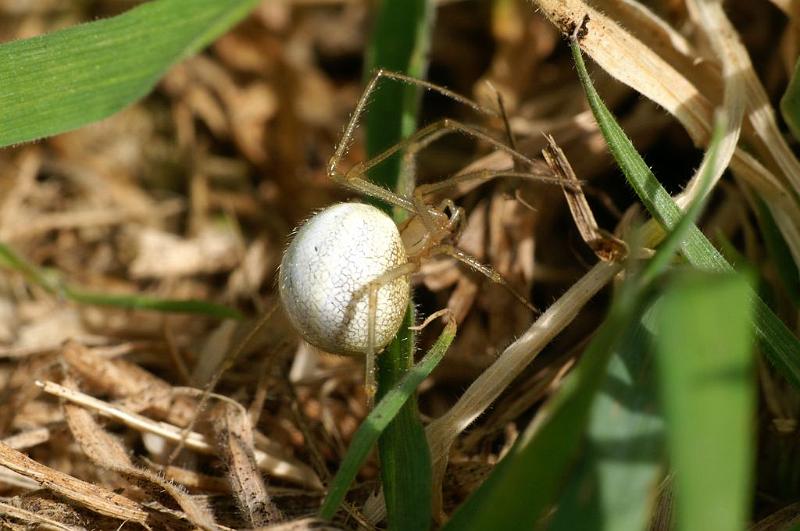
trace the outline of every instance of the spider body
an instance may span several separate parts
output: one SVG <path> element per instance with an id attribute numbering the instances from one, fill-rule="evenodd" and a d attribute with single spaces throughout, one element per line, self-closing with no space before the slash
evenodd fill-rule
<path id="1" fill-rule="evenodd" d="M 374 312 L 374 353 L 382 350 L 396 334 L 402 322 L 409 300 L 410 286 L 409 275 L 419 269 L 421 261 L 430 255 L 448 251 L 451 247 L 449 242 L 456 238 L 462 227 L 463 210 L 447 200 L 437 208 L 425 206 L 422 214 L 413 214 L 398 227 L 387 214 L 375 207 L 360 203 L 340 203 L 321 210 L 301 225 L 283 256 L 279 277 L 280 296 L 290 320 L 306 341 L 327 352 L 345 355 L 370 354 L 369 334 L 370 312 Z M 370 287 L 374 290 L 374 311 L 370 308 Z"/>
<path id="2" fill-rule="evenodd" d="M 279 279 L 280 294 L 289 318 L 306 341 L 328 352 L 347 355 L 368 354 L 369 282 L 407 263 L 406 250 L 397 226 L 384 212 L 372 206 L 358 203 L 340 203 L 324 209 L 313 216 L 300 227 L 285 253 L 281 265 Z M 403 274 L 378 287 L 375 310 L 375 350 L 381 350 L 390 342 L 401 325 L 409 299 L 410 286 L 408 276 Z"/>
<path id="3" fill-rule="evenodd" d="M 431 255 L 436 247 L 443 244 L 449 244 L 457 241 L 463 228 L 464 213 L 462 208 L 455 206 L 452 201 L 446 200 L 437 209 L 420 202 L 420 206 L 425 210 L 421 213 L 414 213 L 398 226 L 409 260 L 419 260 Z"/>
<path id="4" fill-rule="evenodd" d="M 386 78 L 435 91 L 487 115 L 498 116 L 495 112 L 445 88 L 401 74 L 380 70 L 373 75 L 359 101 L 330 160 L 327 170 L 328 177 L 349 190 L 406 210 L 411 216 L 398 227 L 389 216 L 377 208 L 357 203 L 342 203 L 322 210 L 299 228 L 283 257 L 279 277 L 279 289 L 284 308 L 299 334 L 308 342 L 328 352 L 342 354 L 365 354 L 367 391 L 370 397 L 375 394 L 374 358 L 394 337 L 402 323 L 409 300 L 411 274 L 419 270 L 422 261 L 437 255 L 450 256 L 505 287 L 521 302 L 534 311 L 533 306 L 495 271 L 455 246 L 464 222 L 464 211 L 448 199 L 435 206 L 425 201 L 430 195 L 467 181 L 485 182 L 501 177 L 513 177 L 564 185 L 564 181 L 553 177 L 551 171 L 481 130 L 450 119 L 445 119 L 429 124 L 369 160 L 358 163 L 343 173 L 338 168 L 352 140 L 357 124 L 379 79 Z M 488 143 L 512 156 L 517 163 L 526 165 L 527 171 L 484 169 L 463 172 L 435 183 L 418 186 L 410 197 L 396 194 L 367 180 L 368 171 L 400 151 L 411 160 L 434 140 L 451 133 L 460 133 Z"/>

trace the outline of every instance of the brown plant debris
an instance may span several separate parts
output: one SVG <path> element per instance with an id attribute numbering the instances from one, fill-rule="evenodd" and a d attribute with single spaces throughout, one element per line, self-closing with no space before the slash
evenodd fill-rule
<path id="1" fill-rule="evenodd" d="M 315 520 L 323 495 L 367 412 L 362 360 L 328 355 L 302 343 L 279 308 L 275 270 L 294 228 L 320 207 L 356 198 L 327 179 L 325 167 L 362 90 L 362 69 L 375 3 L 358 0 L 263 0 L 247 19 L 200 53 L 169 70 L 150 95 L 110 118 L 73 132 L 0 150 L 0 243 L 26 262 L 26 267 L 9 267 L 0 259 L 0 527 L 11 529 L 348 529 L 385 526 L 378 459 L 367 460 L 334 523 Z M 412 280 L 420 321 L 446 307 L 458 322 L 458 334 L 443 362 L 419 390 L 419 405 L 434 462 L 435 513 L 442 522 L 484 479 L 561 385 L 607 312 L 608 286 L 622 269 L 627 229 L 643 217 L 585 103 L 563 36 L 589 17 L 579 38 L 599 93 L 663 184 L 683 207 L 699 192 L 697 174 L 712 169 L 714 187 L 700 227 L 722 249 L 732 249 L 756 270 L 774 309 L 786 323 L 798 323 L 798 308 L 782 281 L 780 263 L 762 237 L 762 211 L 769 211 L 789 250 L 785 259 L 800 261 L 800 170 L 794 142 L 774 111 L 800 53 L 800 15 L 794 1 L 604 0 L 500 0 L 491 2 L 437 2 L 429 79 L 492 107 L 503 101 L 503 119 L 487 118 L 435 94 L 422 95 L 422 125 L 448 117 L 480 128 L 577 186 L 547 186 L 524 179 L 466 181 L 435 195 L 434 201 L 452 200 L 466 211 L 457 245 L 495 270 L 544 313 L 534 317 L 505 290 L 448 258 L 427 262 Z M 759 461 L 753 517 L 756 529 L 776 528 L 797 521 L 800 472 L 797 395 L 766 365 L 760 367 Z M 117 13 L 135 3 L 104 0 L 84 2 L 0 0 L 0 41 L 11 41 Z M 450 134 L 422 148 L 415 168 L 420 185 L 465 172 L 516 168 L 510 155 L 483 142 Z M 241 321 L 83 304 L 66 297 L 65 285 L 94 293 L 208 301 L 234 308 L 244 316 Z M 719 110 L 728 120 L 716 162 L 701 158 Z M 664 485 L 652 525 L 670 526 L 671 489 Z M 364 133 L 359 129 L 342 167 L 365 161 Z M 647 222 L 642 244 L 655 247 L 661 229 Z M 426 351 L 437 333 L 430 327 L 418 333 L 419 351 Z M 210 380 L 215 392 L 202 398 Z"/>

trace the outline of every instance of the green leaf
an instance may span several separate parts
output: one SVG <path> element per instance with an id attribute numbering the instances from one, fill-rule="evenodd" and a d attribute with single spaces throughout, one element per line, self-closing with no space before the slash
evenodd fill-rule
<path id="1" fill-rule="evenodd" d="M 429 449 L 414 396 L 404 406 L 381 436 L 379 448 L 383 493 L 391 529 L 421 529 L 429 527 L 431 519 L 432 468 Z M 379 357 L 378 387 L 380 396 L 397 384 L 407 373 L 414 360 L 413 354 L 415 334 L 408 328 L 414 324 L 414 308 L 410 305 L 400 331 L 390 345 Z"/>
<path id="2" fill-rule="evenodd" d="M 65 298 L 81 304 L 113 307 L 134 310 L 148 310 L 171 313 L 198 314 L 221 319 L 242 319 L 242 314 L 235 309 L 201 300 L 189 299 L 166 299 L 134 294 L 113 294 L 88 291 L 71 286 L 63 286 L 61 292 Z"/>
<path id="3" fill-rule="evenodd" d="M 367 77 L 379 68 L 401 73 L 420 79 L 425 78 L 434 14 L 434 4 L 429 0 L 382 0 L 378 11 L 373 37 L 366 55 Z M 383 79 L 373 95 L 365 118 L 367 151 L 370 156 L 375 156 L 416 131 L 420 97 L 419 87 Z M 413 171 L 401 168 L 401 157 L 397 154 L 369 172 L 370 181 L 409 197 L 415 186 Z M 375 204 L 390 212 L 389 206 L 379 202 Z"/>
<path id="4" fill-rule="evenodd" d="M 776 224 L 772 215 L 763 200 L 757 198 L 756 218 L 768 252 L 777 272 L 786 294 L 794 304 L 800 306 L 800 272 L 792 256 L 788 245 Z"/>
<path id="5" fill-rule="evenodd" d="M 7 246 L 0 242 L 0 267 L 5 267 L 16 271 L 23 275 L 30 284 L 37 285 L 49 292 L 81 304 L 107 306 L 128 309 L 151 310 L 165 312 L 199 314 L 217 318 L 224 318 L 241 319 L 242 315 L 235 309 L 205 301 L 189 299 L 165 299 L 134 294 L 112 294 L 89 291 L 79 287 L 64 284 L 54 275 L 43 272 L 17 255 Z"/>
<path id="6" fill-rule="evenodd" d="M 406 404 L 380 438 L 379 449 L 383 489 L 390 529 L 425 529 L 430 526 L 432 479 L 430 453 L 414 396 Z M 423 79 L 426 71 L 434 7 L 430 0 L 381 0 L 372 39 L 367 54 L 367 76 L 378 67 Z M 371 158 L 416 131 L 419 103 L 419 88 L 389 80 L 383 80 L 373 95 L 365 118 L 367 153 Z M 393 388 L 414 363 L 415 337 L 409 327 L 414 323 L 414 304 L 411 300 L 405 322 L 391 344 L 378 358 L 378 396 Z M 370 171 L 369 180 L 407 197 L 415 187 L 413 167 L 401 167 L 401 157 L 395 156 Z M 397 223 L 405 218 L 406 212 L 396 208 L 392 215 Z M 390 207 L 377 200 L 370 200 L 390 213 Z"/>
<path id="7" fill-rule="evenodd" d="M 682 213 L 669 194 L 661 185 L 603 102 L 593 86 L 585 65 L 577 42 L 572 42 L 571 47 L 578 74 L 585 91 L 590 106 L 612 154 L 632 187 L 651 215 L 667 230 L 673 228 L 682 219 Z M 756 294 L 750 289 L 749 296 L 754 308 L 753 318 L 757 335 L 764 347 L 769 359 L 789 382 L 800 389 L 800 341 Z M 696 226 L 692 224 L 681 248 L 683 254 L 691 265 L 702 270 L 721 273 L 734 271 L 731 266 Z"/>
<path id="8" fill-rule="evenodd" d="M 662 469 L 663 419 L 658 411 L 651 357 L 648 352 L 651 340 L 647 329 L 652 320 L 652 312 L 647 311 L 624 338 L 610 360 L 605 382 L 592 407 L 587 436 L 587 447 L 566 487 L 549 528 L 554 530 L 591 529 L 620 531 L 645 529 L 649 520 L 650 510 Z M 667 235 L 655 254 L 625 289 L 633 297 L 638 292 L 645 293 L 659 276 L 668 268 L 681 244 L 701 213 L 720 145 L 724 137 L 725 119 L 719 118 L 705 156 L 704 171 L 699 177 L 702 191 Z"/>
<path id="9" fill-rule="evenodd" d="M 609 316 L 597 332 L 572 373 L 568 376 L 555 396 L 548 402 L 529 426 L 506 457 L 497 465 L 489 477 L 457 511 L 445 527 L 446 531 L 474 529 L 533 529 L 557 497 L 563 483 L 566 470 L 576 457 L 588 419 L 593 400 L 605 377 L 607 363 L 636 312 L 635 292 L 623 290 L 612 306 Z"/>
<path id="10" fill-rule="evenodd" d="M 746 529 L 751 503 L 754 459 L 755 379 L 752 346 L 752 312 L 750 289 L 745 279 L 739 274 L 712 274 L 697 272 L 686 272 L 673 280 L 657 309 L 657 346 L 660 389 L 668 425 L 668 441 L 675 478 L 678 529 L 729 530 Z"/>
<path id="11" fill-rule="evenodd" d="M 788 86 L 780 102 L 780 109 L 784 119 L 796 140 L 800 140 L 800 59 L 795 63 L 795 69 Z"/>
<path id="12" fill-rule="evenodd" d="M 456 328 L 454 321 L 446 325 L 436 342 L 421 361 L 404 375 L 399 381 L 397 385 L 387 392 L 360 426 L 354 436 L 348 451 L 335 476 L 320 511 L 320 518 L 331 519 L 342 502 L 359 469 L 369 454 L 378 438 L 387 428 L 415 393 L 416 389 L 441 361 L 455 336 Z M 429 527 L 429 522 L 425 521 L 425 528 Z M 419 507 L 418 510 L 424 511 L 424 507 Z"/>
<path id="13" fill-rule="evenodd" d="M 648 352 L 653 339 L 644 326 L 640 325 L 633 328 L 622 341 L 610 360 L 604 382 L 592 405 L 587 432 L 586 450 L 576 464 L 575 473 L 570 476 L 548 529 L 552 531 L 594 530 L 631 531 L 647 529 L 658 483 L 662 478 L 664 455 L 664 421 L 659 411 L 655 383 L 654 359 Z"/>
<path id="14" fill-rule="evenodd" d="M 201 49 L 246 15 L 258 0 L 153 0 L 115 17 L 94 21 L 44 35 L 0 45 L 0 147 L 61 133 L 107 117 L 147 94 L 170 66 Z"/>
<path id="15" fill-rule="evenodd" d="M 541 520 L 554 502 L 558 499 L 558 508 L 549 526 L 554 529 L 643 529 L 649 520 L 649 502 L 660 474 L 660 458 L 662 442 L 662 420 L 655 410 L 649 356 L 644 356 L 647 333 L 641 323 L 649 321 L 649 313 L 642 312 L 651 296 L 653 284 L 669 266 L 682 241 L 692 229 L 703 207 L 702 193 L 676 221 L 654 256 L 640 272 L 631 272 L 619 291 L 606 320 L 600 328 L 577 366 L 556 395 L 537 416 L 509 454 L 496 468 L 490 477 L 458 511 L 448 527 L 454 529 L 532 528 Z M 710 173 L 723 136 L 724 120 L 719 120 L 706 156 L 709 163 L 701 177 L 701 186 L 707 187 L 711 181 Z M 561 496 L 565 473 L 576 457 L 587 421 L 589 425 L 587 450 L 579 461 L 574 475 Z M 602 384 L 603 393 L 595 393 Z"/>

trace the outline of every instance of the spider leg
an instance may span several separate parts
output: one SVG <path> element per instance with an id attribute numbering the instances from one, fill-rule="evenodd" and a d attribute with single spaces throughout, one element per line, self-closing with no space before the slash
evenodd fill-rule
<path id="1" fill-rule="evenodd" d="M 427 232 L 417 246 L 424 247 L 431 241 L 436 242 L 440 241 L 453 230 L 455 224 L 459 222 L 458 210 L 452 202 L 443 202 L 441 206 L 450 206 L 455 214 L 451 220 L 445 225 L 436 222 L 435 217 L 443 215 L 441 209 L 437 210 L 426 203 L 423 197 L 427 194 L 450 187 L 462 182 L 470 180 L 488 181 L 500 177 L 512 177 L 530 179 L 556 184 L 572 189 L 577 186 L 575 182 L 553 176 L 552 171 L 548 168 L 546 172 L 548 176 L 538 176 L 531 173 L 500 170 L 481 170 L 459 174 L 438 182 L 430 184 L 420 185 L 415 189 L 412 195 L 413 210 L 419 217 Z"/>
<path id="2" fill-rule="evenodd" d="M 448 232 L 452 234 L 457 234 L 463 227 L 465 221 L 463 208 L 457 206 L 451 198 L 445 198 L 440 202 L 438 210 L 444 213 L 447 209 L 450 212 L 447 227 Z"/>
<path id="3" fill-rule="evenodd" d="M 479 112 L 493 116 L 497 116 L 496 112 L 483 106 L 472 100 L 439 85 L 405 75 L 400 73 L 379 69 L 373 73 L 364 90 L 345 128 L 341 138 L 328 165 L 328 175 L 338 174 L 337 168 L 352 141 L 354 133 L 360 118 L 368 105 L 370 95 L 373 93 L 382 78 L 392 79 L 399 82 L 418 86 L 438 93 L 472 108 Z"/>
<path id="4" fill-rule="evenodd" d="M 378 291 L 383 286 L 399 278 L 415 272 L 419 267 L 417 263 L 407 262 L 396 267 L 378 276 L 367 284 L 368 299 L 367 348 L 365 364 L 365 387 L 370 410 L 374 403 L 374 399 L 377 389 L 375 372 L 376 342 L 377 300 Z"/>
<path id="5" fill-rule="evenodd" d="M 408 157 L 413 157 L 433 141 L 448 133 L 459 132 L 489 141 L 499 149 L 511 153 L 515 160 L 525 162 L 531 169 L 527 171 L 499 170 L 484 169 L 460 173 L 443 180 L 418 186 L 414 195 L 422 196 L 457 185 L 462 182 L 473 180 L 483 182 L 499 178 L 517 178 L 575 189 L 579 186 L 579 182 L 570 181 L 555 175 L 545 163 L 528 158 L 475 128 L 457 123 L 450 119 L 445 119 L 428 125 L 369 160 L 355 165 L 343 175 L 337 174 L 330 176 L 333 180 L 357 192 L 380 199 L 421 216 L 426 226 L 430 229 L 434 227 L 431 221 L 431 207 L 415 198 L 411 200 L 389 191 L 363 178 L 367 171 L 381 163 L 400 150 L 406 149 Z"/>
<path id="6" fill-rule="evenodd" d="M 478 127 L 467 125 L 451 119 L 444 119 L 428 125 L 369 160 L 355 165 L 344 173 L 340 172 L 338 168 L 351 143 L 360 119 L 368 105 L 370 95 L 375 91 L 380 80 L 384 78 L 421 87 L 441 94 L 484 114 L 495 116 L 502 115 L 450 90 L 435 84 L 394 72 L 381 70 L 375 72 L 367 84 L 346 126 L 327 168 L 327 174 L 331 179 L 347 188 L 368 196 L 373 197 L 412 212 L 416 212 L 413 202 L 407 198 L 394 193 L 364 179 L 366 172 L 399 151 L 406 149 L 411 157 L 439 138 L 450 133 L 460 133 L 486 142 L 510 154 L 517 162 L 521 162 L 533 168 L 537 165 L 535 161 L 487 133 Z M 536 178 L 542 172 L 533 172 L 529 177 Z"/>
<path id="7" fill-rule="evenodd" d="M 580 181 L 570 181 L 560 177 L 555 176 L 552 170 L 543 166 L 540 169 L 538 163 L 535 171 L 521 172 L 509 170 L 498 170 L 484 169 L 460 173 L 439 181 L 432 183 L 419 185 L 417 188 L 422 195 L 426 195 L 446 189 L 467 181 L 473 181 L 486 182 L 498 178 L 518 178 L 562 186 L 572 190 L 579 186 Z"/>
<path id="8" fill-rule="evenodd" d="M 434 91 L 471 108 L 478 112 L 492 116 L 498 116 L 497 112 L 481 105 L 475 101 L 439 85 L 405 75 L 400 73 L 379 69 L 372 76 L 368 82 L 344 130 L 341 138 L 328 164 L 327 173 L 329 177 L 349 188 L 361 193 L 380 199 L 389 203 L 409 210 L 413 208 L 410 202 L 378 186 L 361 186 L 350 179 L 345 179 L 337 169 L 353 140 L 354 134 L 360 119 L 368 105 L 370 96 L 376 89 L 379 82 L 384 78 Z M 356 171 L 357 177 L 361 177 L 362 171 Z"/>
<path id="9" fill-rule="evenodd" d="M 452 245 L 447 244 L 443 244 L 435 247 L 431 250 L 431 254 L 444 254 L 454 258 L 482 274 L 494 282 L 501 285 L 519 301 L 534 313 L 540 313 L 540 311 L 525 297 L 510 285 L 504 277 L 490 266 L 483 264 L 476 258 L 468 254 L 462 250 Z"/>
<path id="10" fill-rule="evenodd" d="M 401 150 L 406 149 L 414 153 L 423 149 L 446 134 L 459 133 L 488 143 L 497 149 L 506 152 L 515 159 L 531 167 L 537 167 L 537 161 L 510 147 L 479 127 L 465 124 L 450 118 L 444 118 L 423 127 L 399 142 L 396 143 L 372 158 L 355 165 L 345 173 L 345 177 L 361 176 L 374 167 Z M 538 168 L 547 168 L 539 162 Z M 552 175 L 548 170 L 544 175 Z M 532 175 L 540 176 L 532 171 Z"/>

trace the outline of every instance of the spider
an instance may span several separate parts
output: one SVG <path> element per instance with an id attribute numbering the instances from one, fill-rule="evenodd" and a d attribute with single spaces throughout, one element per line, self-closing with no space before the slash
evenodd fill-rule
<path id="1" fill-rule="evenodd" d="M 373 92 L 382 78 L 415 85 L 441 94 L 487 115 L 505 117 L 499 96 L 500 112 L 496 112 L 443 87 L 402 74 L 380 69 L 373 74 L 359 100 L 327 167 L 327 177 L 345 188 L 408 211 L 411 215 L 398 226 L 383 210 L 363 203 L 339 203 L 321 210 L 301 225 L 284 253 L 279 272 L 279 292 L 288 317 L 301 336 L 310 344 L 333 354 L 366 356 L 366 388 L 370 401 L 375 392 L 374 357 L 387 346 L 401 326 L 410 297 L 410 275 L 419 270 L 421 262 L 439 254 L 450 256 L 507 288 L 519 301 L 535 311 L 525 297 L 515 291 L 500 274 L 455 246 L 465 219 L 464 210 L 448 198 L 435 205 L 426 202 L 426 196 L 469 180 L 483 182 L 500 177 L 517 177 L 566 186 L 573 185 L 553 176 L 550 170 L 478 128 L 447 118 L 427 125 L 371 159 L 358 163 L 345 172 L 339 170 L 340 163 L 353 139 L 354 132 Z M 449 133 L 461 133 L 486 142 L 510 155 L 517 164 L 526 165 L 528 171 L 486 169 L 460 173 L 438 182 L 417 186 L 410 197 L 398 195 L 365 179 L 369 170 L 402 150 L 410 158 L 434 141 Z"/>

